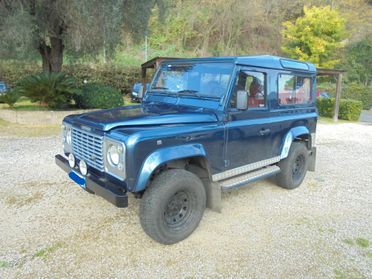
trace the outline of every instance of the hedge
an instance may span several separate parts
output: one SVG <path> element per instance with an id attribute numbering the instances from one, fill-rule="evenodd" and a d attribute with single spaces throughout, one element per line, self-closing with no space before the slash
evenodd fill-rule
<path id="1" fill-rule="evenodd" d="M 344 88 L 342 91 L 342 97 L 345 99 L 351 99 L 361 101 L 363 104 L 363 109 L 367 109 L 367 110 L 372 108 L 372 86 L 365 86 L 361 84 L 354 82 L 344 86 Z"/>
<path id="2" fill-rule="evenodd" d="M 77 99 L 77 104 L 80 108 L 87 109 L 91 109 L 98 108 L 105 109 L 117 107 L 124 105 L 122 95 L 120 91 L 110 86 L 95 83 L 91 83 L 84 86 L 81 93 Z"/>
<path id="3" fill-rule="evenodd" d="M 99 83 L 111 86 L 119 90 L 124 94 L 130 94 L 133 84 L 140 81 L 140 67 L 126 67 L 113 65 L 109 64 L 105 65 L 96 65 L 80 64 L 78 65 L 64 65 L 62 70 L 63 72 L 76 78 L 82 87 L 84 80 L 90 83 Z M 0 61 L 0 79 L 6 82 L 11 87 L 15 87 L 18 82 L 28 76 L 33 75 L 38 75 L 41 71 L 41 66 L 37 63 L 25 63 L 17 61 Z"/>
<path id="4" fill-rule="evenodd" d="M 350 99 L 341 99 L 340 101 L 339 114 L 338 118 L 341 119 L 345 120 L 356 121 L 358 120 L 362 110 L 363 106 L 362 102 Z M 318 112 L 320 116 L 328 117 L 332 117 L 333 115 L 334 110 L 335 100 L 334 98 L 317 98 L 317 104 Z"/>

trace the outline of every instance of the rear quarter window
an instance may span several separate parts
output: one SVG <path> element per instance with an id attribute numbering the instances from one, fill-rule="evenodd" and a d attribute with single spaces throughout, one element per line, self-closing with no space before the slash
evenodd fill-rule
<path id="1" fill-rule="evenodd" d="M 306 104 L 310 103 L 312 101 L 311 96 L 311 88 L 312 86 L 310 77 L 306 77 L 302 76 L 286 74 L 279 74 L 278 79 L 278 101 L 280 105 Z"/>

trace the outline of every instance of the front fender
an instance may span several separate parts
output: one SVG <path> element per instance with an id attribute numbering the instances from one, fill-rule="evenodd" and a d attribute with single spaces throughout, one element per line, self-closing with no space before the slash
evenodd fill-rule
<path id="1" fill-rule="evenodd" d="M 303 126 L 299 126 L 291 129 L 290 130 L 287 134 L 284 140 L 284 141 L 281 152 L 280 159 L 285 159 L 288 155 L 291 144 L 293 141 L 293 139 L 302 135 L 310 134 L 310 133 L 307 127 Z"/>
<path id="2" fill-rule="evenodd" d="M 136 184 L 134 188 L 134 192 L 136 192 L 144 190 L 151 175 L 155 169 L 167 162 L 174 160 L 199 156 L 206 157 L 206 152 L 201 144 L 186 144 L 188 145 L 175 146 L 167 147 L 159 149 L 149 155 L 143 164 L 138 176 Z"/>

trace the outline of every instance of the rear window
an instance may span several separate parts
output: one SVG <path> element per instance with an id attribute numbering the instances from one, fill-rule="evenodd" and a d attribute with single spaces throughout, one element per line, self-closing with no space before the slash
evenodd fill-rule
<path id="1" fill-rule="evenodd" d="M 280 105 L 301 104 L 307 104 L 311 102 L 311 78 L 307 77 L 285 74 L 280 74 L 278 80 L 278 101 Z"/>

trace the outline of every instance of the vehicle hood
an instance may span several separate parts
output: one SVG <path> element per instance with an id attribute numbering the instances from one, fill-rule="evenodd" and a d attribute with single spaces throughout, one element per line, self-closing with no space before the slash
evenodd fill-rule
<path id="1" fill-rule="evenodd" d="M 204 108 L 189 107 L 165 104 L 153 104 L 151 105 L 143 105 L 123 107 L 106 110 L 102 110 L 76 115 L 72 115 L 65 118 L 65 121 L 77 126 L 84 125 L 103 131 L 108 131 L 114 128 L 121 127 L 143 126 L 156 125 L 182 124 L 195 123 L 203 123 L 216 122 L 217 118 L 213 110 L 209 110 Z"/>

